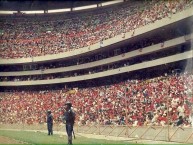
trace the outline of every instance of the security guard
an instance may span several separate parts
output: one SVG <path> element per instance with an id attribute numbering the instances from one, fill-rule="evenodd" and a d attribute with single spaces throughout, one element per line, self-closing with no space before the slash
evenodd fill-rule
<path id="1" fill-rule="evenodd" d="M 68 137 L 68 144 L 72 144 L 72 136 L 73 128 L 75 120 L 75 114 L 72 109 L 71 110 L 72 104 L 70 102 L 66 102 L 65 105 L 65 110 L 66 110 L 63 117 L 63 120 L 66 124 L 66 130 Z"/>
<path id="2" fill-rule="evenodd" d="M 50 110 L 48 110 L 47 113 L 47 123 L 48 135 L 53 135 L 53 117 Z"/>

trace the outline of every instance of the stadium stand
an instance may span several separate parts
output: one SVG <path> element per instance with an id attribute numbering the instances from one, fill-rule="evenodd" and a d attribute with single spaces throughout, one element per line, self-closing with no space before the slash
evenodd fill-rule
<path id="1" fill-rule="evenodd" d="M 193 78 L 192 64 L 188 64 L 188 61 L 192 62 L 192 56 L 187 54 L 192 52 L 191 42 L 193 38 L 186 22 L 189 20 L 183 20 L 154 30 L 127 40 L 120 45 L 116 44 L 108 47 L 102 47 L 104 41 L 121 34 L 123 38 L 127 32 L 131 32 L 135 33 L 135 29 L 142 28 L 165 18 L 172 19 L 172 15 L 177 14 L 191 8 L 193 4 L 193 0 L 160 1 L 156 0 L 139 2 L 126 0 L 122 4 L 101 8 L 93 9 L 89 11 L 77 13 L 73 12 L 62 14 L 49 14 L 30 16 L 21 15 L 19 16 L 0 16 L 0 59 L 5 60 L 24 58 L 32 58 L 32 62 L 23 62 L 20 64 L 0 64 L 0 117 L 0 124 L 20 124 L 37 125 L 46 123 L 46 111 L 51 109 L 54 116 L 54 124 L 62 124 L 61 119 L 64 109 L 64 105 L 66 101 L 72 102 L 73 108 L 77 115 L 76 121 L 76 125 L 107 125 L 141 127 L 155 126 L 162 127 L 166 126 L 193 127 L 192 103 L 193 104 L 192 94 Z M 78 49 L 92 45 L 100 42 L 100 49 L 87 54 L 82 54 L 67 58 L 62 58 L 58 60 L 51 60 L 52 55 L 73 51 L 78 51 Z M 45 57 L 50 54 L 50 60 L 37 62 L 33 62 L 33 57 L 41 56 Z M 131 72 L 129 67 L 135 67 Z M 151 67 L 146 64 L 153 64 Z M 76 77 L 82 78 L 79 81 Z M 155 63 L 162 61 L 158 65 Z M 185 68 L 190 66 L 190 70 Z M 116 69 L 117 73 L 113 74 Z"/>
<path id="2" fill-rule="evenodd" d="M 1 41 L 1 58 L 19 58 L 61 53 L 88 46 L 96 43 L 113 37 L 120 34 L 131 31 L 135 29 L 156 21 L 161 19 L 165 17 L 170 17 L 171 15 L 190 7 L 192 4 L 192 0 L 182 1 L 146 1 L 130 5 L 130 3 L 124 2 L 124 4 L 118 7 L 105 9 L 99 12 L 91 12 L 87 14 L 71 15 L 63 16 L 59 15 L 55 17 L 48 16 L 46 19 L 41 16 L 36 16 L 35 18 L 27 19 L 24 17 L 20 17 L 16 19 L 12 18 L 2 18 L 0 23 L 1 29 L 0 43 Z"/>
<path id="3" fill-rule="evenodd" d="M 45 122 L 46 113 L 45 110 L 52 109 L 54 114 L 55 122 L 57 122 L 62 113 L 62 108 L 66 100 L 70 100 L 74 105 L 73 107 L 79 115 L 76 120 L 80 124 L 94 124 L 98 121 L 102 124 L 126 124 L 125 112 L 126 110 L 124 96 L 127 95 L 128 101 L 128 123 L 131 125 L 146 125 L 150 124 L 159 125 L 166 125 L 168 122 L 167 117 L 167 99 L 169 99 L 169 111 L 171 118 L 170 123 L 174 125 L 180 115 L 184 120 L 183 126 L 191 126 L 192 124 L 191 114 L 192 108 L 192 101 L 191 96 L 192 92 L 191 88 L 193 84 L 193 77 L 192 72 L 184 72 L 184 73 L 161 76 L 155 78 L 143 80 L 130 80 L 112 85 L 91 88 L 74 90 L 70 90 L 64 89 L 58 90 L 30 91 L 1 92 L 1 116 L 6 116 L 1 119 L 1 123 L 36 123 Z M 127 88 L 126 94 L 125 94 L 125 88 Z M 166 85 L 171 87 L 167 88 Z"/>

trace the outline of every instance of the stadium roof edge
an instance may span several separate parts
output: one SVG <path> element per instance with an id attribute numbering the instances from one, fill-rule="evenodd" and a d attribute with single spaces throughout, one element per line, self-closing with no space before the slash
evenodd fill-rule
<path id="1" fill-rule="evenodd" d="M 3 15 L 18 14 L 38 14 L 51 13 L 49 14 L 53 13 L 57 13 L 66 12 L 74 11 L 87 10 L 95 8 L 103 7 L 112 5 L 124 2 L 126 0 L 109 0 L 111 1 L 103 2 L 102 1 L 99 3 L 93 4 L 85 6 L 78 6 L 73 7 L 73 6 L 66 8 L 50 9 L 48 9 L 44 8 L 46 9 L 36 10 L 0 10 L 0 14 Z"/>

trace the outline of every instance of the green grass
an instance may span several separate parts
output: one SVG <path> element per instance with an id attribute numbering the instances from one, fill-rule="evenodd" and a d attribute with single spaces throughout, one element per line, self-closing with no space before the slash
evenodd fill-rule
<path id="1" fill-rule="evenodd" d="M 40 132 L 24 131 L 15 131 L 5 130 L 1 130 L 0 132 L 0 136 L 4 136 L 15 139 L 21 141 L 31 144 L 67 144 L 67 136 L 61 136 L 56 134 L 52 136 L 48 136 L 47 133 Z M 76 135 L 76 139 L 73 139 L 73 144 L 108 144 L 124 144 L 124 145 L 128 144 L 132 145 L 130 143 L 123 141 L 117 141 L 105 140 L 97 139 L 82 137 Z"/>

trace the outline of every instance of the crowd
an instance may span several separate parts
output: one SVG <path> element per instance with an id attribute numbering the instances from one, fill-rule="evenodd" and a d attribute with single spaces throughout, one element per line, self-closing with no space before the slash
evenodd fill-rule
<path id="1" fill-rule="evenodd" d="M 55 68 L 66 67 L 70 66 L 83 64 L 101 60 L 104 59 L 117 56 L 118 55 L 122 55 L 123 58 L 126 52 L 127 53 L 136 50 L 142 51 L 143 48 L 154 45 L 160 43 L 164 46 L 164 42 L 179 37 L 189 34 L 190 33 L 188 33 L 180 27 L 181 28 L 177 28 L 161 31 L 161 33 L 155 35 L 148 38 L 143 38 L 137 41 L 131 42 L 128 44 L 121 47 L 116 48 L 112 50 L 103 50 L 102 52 L 98 53 L 88 54 L 90 55 L 86 56 L 79 57 L 69 61 L 70 60 L 63 60 L 55 62 L 52 62 L 40 64 L 31 64 L 8 66 L 0 66 L 1 71 L 4 72 L 20 71 L 37 70 L 45 70 Z"/>
<path id="2" fill-rule="evenodd" d="M 73 108 L 77 115 L 76 123 L 80 125 L 84 124 L 89 125 L 99 123 L 105 125 L 111 124 L 118 125 L 123 125 L 128 124 L 133 126 L 152 125 L 164 126 L 168 124 L 173 125 L 179 125 L 188 127 L 193 125 L 193 110 L 192 106 L 193 102 L 192 90 L 193 82 L 193 72 L 186 72 L 179 74 L 165 74 L 161 76 L 144 80 L 136 79 L 104 86 L 84 88 L 75 88 L 71 90 L 65 88 L 57 90 L 33 91 L 23 91 L 1 92 L 0 95 L 0 101 L 1 105 L 0 110 L 0 123 L 26 123 L 31 124 L 46 123 L 46 111 L 51 109 L 54 117 L 54 123 L 60 123 L 60 118 L 64 110 L 64 105 L 66 101 L 72 102 Z M 177 122 L 179 118 L 183 119 L 182 123 Z"/>
<path id="3" fill-rule="evenodd" d="M 142 26 L 152 23 L 165 17 L 171 17 L 171 15 L 183 10 L 189 7 L 193 4 L 191 0 L 162 1 L 153 0 L 152 1 L 134 2 L 129 1 L 122 4 L 116 7 L 112 7 L 98 10 L 94 10 L 90 12 L 86 13 L 61 15 L 47 16 L 37 16 L 26 18 L 28 17 L 10 18 L 3 18 L 0 22 L 0 49 L 1 51 L 0 58 L 18 58 L 40 56 L 50 54 L 55 54 L 59 53 L 73 50 L 91 45 L 113 37 L 120 34 L 124 34 L 126 32 L 132 31 Z"/>

